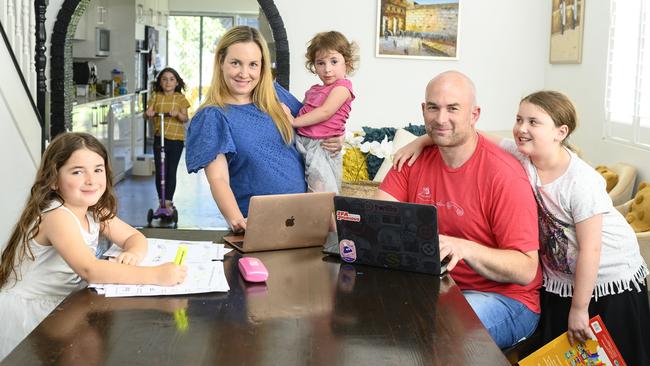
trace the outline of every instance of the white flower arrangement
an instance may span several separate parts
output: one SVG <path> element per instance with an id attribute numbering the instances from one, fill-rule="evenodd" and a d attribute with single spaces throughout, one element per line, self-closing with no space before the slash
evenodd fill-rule
<path id="1" fill-rule="evenodd" d="M 356 148 L 360 148 L 362 142 L 365 136 L 365 133 L 361 131 L 351 132 L 353 131 L 346 130 L 345 135 L 342 151 L 343 155 L 349 149 Z"/>
<path id="2" fill-rule="evenodd" d="M 388 157 L 393 153 L 393 142 L 388 140 L 386 135 L 383 140 L 380 142 L 375 141 L 362 143 L 360 146 L 360 150 L 365 153 L 369 153 L 381 159 Z"/>
<path id="3" fill-rule="evenodd" d="M 347 179 L 354 182 L 367 179 L 367 175 L 365 172 L 367 168 L 366 161 L 366 156 L 369 154 L 381 159 L 388 158 L 393 152 L 393 143 L 386 137 L 380 142 L 376 141 L 368 142 L 362 142 L 365 137 L 365 133 L 361 131 L 346 131 L 343 147 L 343 154 L 345 154 L 348 149 L 359 149 L 355 152 L 353 152 L 353 157 L 350 158 L 348 168 L 351 173 Z"/>
<path id="4" fill-rule="evenodd" d="M 374 141 L 370 142 L 362 142 L 365 137 L 365 133 L 361 131 L 351 132 L 353 131 L 346 131 L 343 149 L 343 153 L 345 153 L 346 149 L 353 148 L 358 148 L 365 154 L 370 154 L 382 159 L 390 156 L 393 152 L 393 145 L 392 141 L 388 141 L 388 137 L 386 135 L 381 142 Z"/>

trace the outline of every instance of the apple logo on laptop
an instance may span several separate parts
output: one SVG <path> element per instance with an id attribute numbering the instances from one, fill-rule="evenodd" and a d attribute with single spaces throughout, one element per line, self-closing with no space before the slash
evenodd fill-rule
<path id="1" fill-rule="evenodd" d="M 285 225 L 288 227 L 290 227 L 294 226 L 295 222 L 295 220 L 294 216 L 291 216 L 291 218 L 289 218 L 285 221 Z"/>

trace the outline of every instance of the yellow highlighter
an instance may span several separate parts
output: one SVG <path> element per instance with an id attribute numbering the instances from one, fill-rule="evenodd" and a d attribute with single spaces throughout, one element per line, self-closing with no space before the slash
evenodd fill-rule
<path id="1" fill-rule="evenodd" d="M 187 252 L 188 248 L 187 245 L 180 244 L 178 248 L 174 261 L 174 264 L 181 265 L 183 265 Z"/>
<path id="2" fill-rule="evenodd" d="M 174 311 L 174 318 L 177 330 L 181 332 L 185 332 L 187 331 L 189 327 L 189 323 L 188 318 L 186 313 L 186 309 L 178 309 Z"/>

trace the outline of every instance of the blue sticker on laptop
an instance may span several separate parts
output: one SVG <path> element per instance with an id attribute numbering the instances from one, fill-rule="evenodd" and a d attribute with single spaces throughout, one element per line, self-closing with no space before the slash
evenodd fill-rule
<path id="1" fill-rule="evenodd" d="M 355 262 L 357 258 L 356 248 L 353 241 L 346 239 L 340 240 L 339 246 L 340 256 L 343 261 L 350 263 Z"/>

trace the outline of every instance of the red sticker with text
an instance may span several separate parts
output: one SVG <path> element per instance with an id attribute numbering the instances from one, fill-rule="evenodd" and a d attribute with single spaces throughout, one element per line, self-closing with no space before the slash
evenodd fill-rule
<path id="1" fill-rule="evenodd" d="M 361 216 L 357 214 L 352 214 L 346 211 L 337 210 L 336 213 L 336 219 L 339 221 L 343 221 L 360 222 L 361 218 Z"/>

